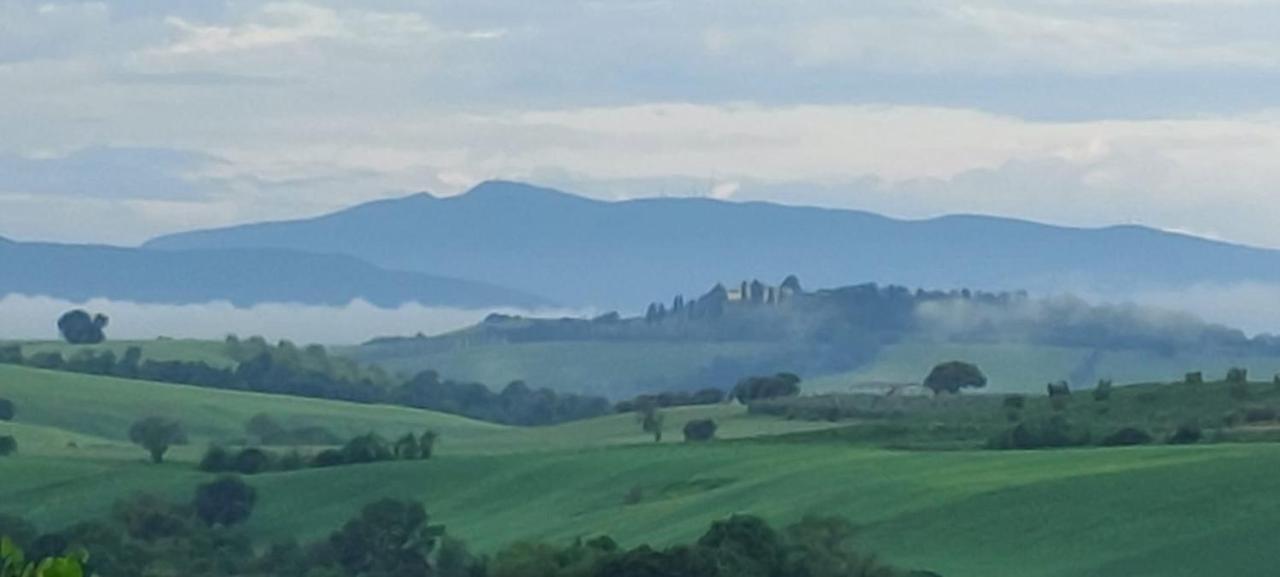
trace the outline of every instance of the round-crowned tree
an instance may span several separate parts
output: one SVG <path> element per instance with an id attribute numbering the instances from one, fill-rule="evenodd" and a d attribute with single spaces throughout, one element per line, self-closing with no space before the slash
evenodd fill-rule
<path id="1" fill-rule="evenodd" d="M 105 341 L 105 329 L 109 323 L 109 318 L 102 314 L 90 315 L 87 311 L 76 309 L 66 313 L 59 318 L 57 325 L 60 333 L 67 342 L 73 344 L 96 344 Z"/>
<path id="2" fill-rule="evenodd" d="M 986 386 L 987 378 L 976 365 L 960 361 L 950 361 L 935 366 L 925 380 L 923 385 L 937 394 L 948 393 L 955 394 L 966 388 L 981 388 Z"/>
<path id="3" fill-rule="evenodd" d="M 216 525 L 231 526 L 247 520 L 251 514 L 257 498 L 255 489 L 236 476 L 224 476 L 214 481 L 200 485 L 197 489 L 194 502 L 194 506 L 197 516 L 207 525 L 212 526 Z"/>
<path id="4" fill-rule="evenodd" d="M 162 462 L 164 455 L 171 445 L 180 445 L 188 442 L 185 432 L 180 422 L 154 416 L 145 418 L 134 423 L 129 430 L 129 437 L 131 441 L 147 450 L 151 456 L 152 462 L 158 464 Z"/>

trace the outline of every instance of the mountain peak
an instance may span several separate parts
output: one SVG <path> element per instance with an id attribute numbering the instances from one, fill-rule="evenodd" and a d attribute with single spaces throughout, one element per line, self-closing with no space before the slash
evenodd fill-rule
<path id="1" fill-rule="evenodd" d="M 535 200 L 582 201 L 591 202 L 590 199 L 547 187 L 542 187 L 520 182 L 501 180 L 488 180 L 477 185 L 458 197 L 465 199 L 487 201 L 524 201 Z"/>

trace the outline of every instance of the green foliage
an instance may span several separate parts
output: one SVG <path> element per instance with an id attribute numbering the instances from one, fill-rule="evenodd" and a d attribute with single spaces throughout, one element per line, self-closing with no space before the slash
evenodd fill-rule
<path id="1" fill-rule="evenodd" d="M 637 409 L 637 418 L 640 422 L 642 431 L 654 436 L 654 442 L 661 442 L 662 440 L 664 425 L 664 416 L 658 408 L 657 403 L 646 402 Z"/>
<path id="2" fill-rule="evenodd" d="M 1093 390 L 1092 395 L 1094 400 L 1098 402 L 1103 402 L 1110 399 L 1113 387 L 1112 381 L 1107 379 L 1099 381 L 1097 385 Z"/>
<path id="3" fill-rule="evenodd" d="M 0 435 L 0 457 L 12 455 L 18 451 L 18 445 L 15 437 L 8 435 Z"/>
<path id="4" fill-rule="evenodd" d="M 1229 384 L 1240 384 L 1248 382 L 1248 373 L 1247 369 L 1236 367 L 1229 369 L 1226 378 L 1226 382 Z"/>
<path id="5" fill-rule="evenodd" d="M 987 385 L 987 377 L 976 365 L 960 361 L 948 361 L 934 367 L 924 381 L 924 386 L 937 394 L 955 394 L 966 388 L 981 388 Z"/>
<path id="6" fill-rule="evenodd" d="M 67 342 L 73 344 L 95 344 L 103 342 L 105 338 L 104 330 L 109 323 L 108 317 L 102 314 L 91 315 L 82 309 L 76 309 L 66 313 L 59 318 L 57 325 L 60 333 Z"/>
<path id="7" fill-rule="evenodd" d="M 80 554 L 63 557 L 50 557 L 28 562 L 22 550 L 6 537 L 0 537 L 0 577 L 82 577 L 86 575 L 82 565 L 88 556 Z"/>
<path id="8" fill-rule="evenodd" d="M 16 407 L 12 400 L 0 398 L 0 421 L 12 421 L 16 415 Z"/>
<path id="9" fill-rule="evenodd" d="M 1074 426 L 1061 416 L 1055 416 L 1050 418 L 1024 421 L 1001 433 L 989 440 L 987 448 L 999 450 L 1021 450 L 1070 447 L 1087 445 L 1090 441 L 1090 432 L 1081 428 Z"/>
<path id="10" fill-rule="evenodd" d="M 686 442 L 702 442 L 714 439 L 718 426 L 714 420 L 710 419 L 699 419 L 690 421 L 683 428 L 684 437 Z"/>
<path id="11" fill-rule="evenodd" d="M 1133 427 L 1125 427 L 1114 432 L 1108 435 L 1101 440 L 1099 444 L 1102 446 L 1112 447 L 1142 445 L 1147 444 L 1152 442 L 1153 438 L 1151 434 L 1143 430 Z"/>
<path id="12" fill-rule="evenodd" d="M 1185 377 L 1184 382 L 1190 385 L 1199 385 L 1204 383 L 1203 373 L 1198 371 L 1194 372 L 1188 372 Z"/>
<path id="13" fill-rule="evenodd" d="M 1197 424 L 1183 424 L 1178 427 L 1173 434 L 1170 435 L 1167 442 L 1174 445 L 1185 445 L 1198 443 L 1202 437 L 1202 430 Z"/>
<path id="14" fill-rule="evenodd" d="M 207 525 L 231 526 L 246 521 L 250 516 L 257 499 L 257 491 L 237 476 L 224 476 L 216 480 L 198 486 L 195 494 L 194 507 L 196 515 Z"/>
<path id="15" fill-rule="evenodd" d="M 361 575 L 371 577 L 394 577 L 429 574 L 431 570 L 431 556 L 444 532 L 443 526 L 430 525 L 428 516 L 420 503 L 384 499 L 365 506 L 358 517 L 346 523 L 341 529 L 330 536 L 328 542 L 337 565 L 352 575 Z"/>
<path id="16" fill-rule="evenodd" d="M 745 378 L 737 383 L 731 393 L 731 397 L 745 404 L 755 401 L 797 396 L 800 392 L 800 384 L 801 380 L 797 375 L 790 373 L 779 373 L 772 376 L 756 376 Z"/>
<path id="17" fill-rule="evenodd" d="M 158 464 L 162 462 L 165 454 L 172 445 L 178 445 L 187 443 L 187 436 L 180 422 L 166 418 L 153 416 L 136 421 L 130 428 L 128 434 L 130 441 L 146 449 L 149 453 L 153 463 Z"/>

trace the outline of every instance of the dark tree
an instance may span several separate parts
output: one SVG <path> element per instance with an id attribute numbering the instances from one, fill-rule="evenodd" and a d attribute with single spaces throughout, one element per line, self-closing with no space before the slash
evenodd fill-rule
<path id="1" fill-rule="evenodd" d="M 8 399 L 0 399 L 0 421 L 12 421 L 16 414 L 16 408 L 14 403 Z"/>
<path id="2" fill-rule="evenodd" d="M 351 575 L 390 577 L 432 574 L 431 554 L 443 534 L 443 527 L 429 524 L 429 518 L 421 503 L 384 499 L 364 507 L 359 518 L 350 521 L 330 536 L 329 543 L 334 551 L 338 564 Z"/>
<path id="3" fill-rule="evenodd" d="M 432 430 L 427 430 L 419 437 L 419 457 L 422 459 L 429 459 L 433 456 L 435 446 L 439 438 L 439 434 Z"/>
<path id="4" fill-rule="evenodd" d="M 685 426 L 683 430 L 685 440 L 695 442 L 708 441 L 714 438 L 718 426 L 713 419 L 699 419 L 689 421 Z"/>
<path id="5" fill-rule="evenodd" d="M 104 330 L 109 323 L 109 318 L 102 314 L 91 315 L 83 310 L 77 309 L 65 313 L 57 322 L 58 329 L 67 342 L 73 344 L 95 344 L 103 342 L 105 338 Z"/>
<path id="6" fill-rule="evenodd" d="M 1111 396 L 1113 388 L 1112 380 L 1106 379 L 1100 381 L 1093 391 L 1092 395 L 1095 401 L 1101 402 L 1109 400 Z"/>
<path id="7" fill-rule="evenodd" d="M 642 431 L 653 435 L 655 443 L 660 443 L 663 435 L 664 421 L 664 416 L 658 408 L 656 404 L 651 403 L 647 403 L 637 409 L 637 417 L 641 425 Z"/>
<path id="8" fill-rule="evenodd" d="M 256 503 L 257 495 L 255 489 L 236 476 L 224 476 L 214 481 L 200 485 L 197 489 L 194 501 L 195 514 L 208 526 L 230 526 L 243 522 L 249 518 Z"/>
<path id="9" fill-rule="evenodd" d="M 179 422 L 159 417 L 152 416 L 136 422 L 130 427 L 129 437 L 132 442 L 146 449 L 150 454 L 153 463 L 160 464 L 165 454 L 171 445 L 181 445 L 187 442 L 186 434 Z"/>
<path id="10" fill-rule="evenodd" d="M 415 460 L 421 458 L 421 447 L 417 437 L 414 433 L 410 432 L 397 439 L 394 445 L 394 449 L 395 457 L 400 460 Z"/>
<path id="11" fill-rule="evenodd" d="M 761 377 L 749 377 L 738 382 L 732 391 L 731 396 L 744 404 L 752 401 L 794 396 L 800 393 L 800 385 L 801 380 L 797 375 L 790 373 L 779 373 L 773 376 Z"/>
<path id="12" fill-rule="evenodd" d="M 959 361 L 950 361 L 935 366 L 924 381 L 924 386 L 933 391 L 935 395 L 944 393 L 955 394 L 966 388 L 981 388 L 986 386 L 987 378 L 977 366 L 973 364 Z"/>
<path id="13" fill-rule="evenodd" d="M 15 437 L 6 435 L 4 436 L 0 436 L 0 456 L 8 456 L 17 452 L 18 446 Z"/>

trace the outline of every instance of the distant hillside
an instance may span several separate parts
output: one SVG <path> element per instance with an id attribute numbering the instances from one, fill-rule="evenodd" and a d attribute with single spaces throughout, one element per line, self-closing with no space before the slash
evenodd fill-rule
<path id="1" fill-rule="evenodd" d="M 742 376 L 787 371 L 803 375 L 808 391 L 837 390 L 919 382 L 935 363 L 958 359 L 975 361 L 989 374 L 991 391 L 1039 391 L 1047 382 L 1065 380 L 1080 388 L 1105 378 L 1125 382 L 1173 380 L 1197 369 L 1220 375 L 1233 366 L 1247 367 L 1264 376 L 1280 371 L 1280 337 L 1249 337 L 1237 330 L 1204 322 L 1190 315 L 1134 306 L 1097 306 L 1069 297 L 1035 298 L 1022 293 L 911 290 L 869 284 L 805 292 L 794 276 L 776 287 L 755 281 L 729 288 L 719 285 L 699 297 L 652 304 L 644 315 L 632 317 L 609 314 L 590 319 L 542 319 L 493 315 L 474 327 L 435 337 L 382 338 L 348 352 L 358 358 L 399 371 L 434 369 L 456 378 L 493 382 L 523 379 L 534 385 L 618 397 L 661 390 L 731 387 Z"/>
<path id="2" fill-rule="evenodd" d="M 461 307 L 536 306 L 549 304 L 544 298 L 491 285 L 419 273 L 386 270 L 349 256 L 316 254 L 278 249 L 252 249 L 163 251 L 99 246 L 12 242 L 0 239 L 0 294 L 40 295 L 75 301 L 102 298 L 148 303 L 184 304 L 226 300 L 240 307 L 262 303 L 296 303 L 322 305 L 344 305 L 358 298 L 386 308 L 413 302 L 429 305 Z"/>
<path id="3" fill-rule="evenodd" d="M 1008 219 L 977 216 L 955 216 L 919 221 L 897 220 L 865 212 L 697 199 L 656 198 L 605 203 L 543 188 L 509 182 L 487 182 L 460 196 L 440 199 L 426 194 L 371 203 L 310 220 L 257 224 L 156 238 L 147 247 L 170 249 L 272 247 L 352 255 L 384 267 L 482 280 L 541 294 L 568 305 L 625 308 L 658 296 L 709 286 L 722 279 L 777 278 L 792 272 L 819 286 L 836 286 L 863 281 L 932 287 L 1123 294 L 1150 288 L 1167 289 L 1212 282 L 1280 282 L 1280 251 L 1256 249 L 1134 226 L 1093 229 L 1064 228 Z"/>

